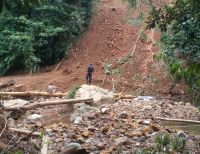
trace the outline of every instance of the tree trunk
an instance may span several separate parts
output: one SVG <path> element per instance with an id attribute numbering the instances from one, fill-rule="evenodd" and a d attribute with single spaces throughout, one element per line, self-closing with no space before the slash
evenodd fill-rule
<path id="1" fill-rule="evenodd" d="M 27 105 L 20 107 L 12 107 L 4 108 L 4 111 L 8 111 L 23 110 L 29 110 L 45 106 L 56 105 L 66 104 L 73 103 L 78 103 L 82 102 L 91 103 L 93 102 L 93 99 L 67 99 L 63 100 L 58 100 L 43 102 L 41 102 L 33 104 Z"/>
<path id="2" fill-rule="evenodd" d="M 0 92 L 0 97 L 6 96 L 21 97 L 26 97 L 35 96 L 39 96 L 54 97 L 60 97 L 65 96 L 69 93 L 54 93 L 42 92 L 38 92 L 30 91 L 28 92 Z"/>
<path id="3" fill-rule="evenodd" d="M 179 122 L 192 123 L 196 124 L 200 124 L 200 121 L 191 120 L 179 119 L 173 119 L 167 118 L 157 117 L 154 119 L 166 121 Z"/>

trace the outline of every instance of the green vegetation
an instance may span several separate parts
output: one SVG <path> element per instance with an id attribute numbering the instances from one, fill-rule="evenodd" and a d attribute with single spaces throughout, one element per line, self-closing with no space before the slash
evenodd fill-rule
<path id="1" fill-rule="evenodd" d="M 79 88 L 80 90 L 80 86 L 74 86 L 69 92 L 67 98 L 70 99 L 74 99 L 75 97 L 75 95 L 78 90 Z"/>
<path id="2" fill-rule="evenodd" d="M 154 6 L 150 14 L 148 24 L 148 28 L 153 28 L 156 26 L 158 26 L 162 32 L 162 36 L 161 40 L 162 46 L 163 51 L 162 51 L 164 59 L 167 62 L 169 71 L 177 82 L 184 82 L 187 84 L 192 95 L 191 95 L 194 101 L 197 102 L 200 100 L 200 63 L 199 65 L 200 57 L 200 19 L 199 15 L 200 13 L 200 9 L 198 6 L 200 3 L 200 1 L 196 0 L 177 0 L 176 3 L 166 6 L 160 10 L 157 10 Z"/>
<path id="3" fill-rule="evenodd" d="M 178 137 L 173 138 L 167 133 L 163 133 L 165 134 L 161 134 L 157 136 L 156 136 L 155 140 L 156 144 L 156 148 L 150 147 L 145 148 L 143 149 L 139 149 L 134 152 L 137 154 L 148 154 L 165 153 L 187 153 L 188 151 L 186 149 L 186 143 L 185 139 L 177 136 Z"/>
<path id="4" fill-rule="evenodd" d="M 16 1 L 9 0 L 5 0 L 0 3 L 1 12 L 0 19 L 0 75 L 3 75 L 14 69 L 25 69 L 32 72 L 38 70 L 40 66 L 48 65 L 52 65 L 61 59 L 65 54 L 67 55 L 68 51 L 75 39 L 83 33 L 89 22 L 92 8 L 92 0 L 79 0 L 75 1 L 71 0 L 23 0 L 14 0 Z"/>
<path id="5" fill-rule="evenodd" d="M 189 92 L 196 103 L 200 101 L 200 50 L 200 7 L 199 9 L 200 1 L 198 0 L 177 0 L 171 4 L 165 6 L 161 8 L 157 8 L 154 3 L 150 0 L 142 0 L 143 3 L 147 5 L 151 9 L 147 23 L 147 28 L 149 29 L 158 27 L 162 33 L 161 41 L 162 47 L 162 56 L 166 63 L 169 71 L 174 79 L 178 82 L 183 82 L 187 84 L 189 88 Z M 132 6 L 136 7 L 139 1 L 135 0 L 128 0 Z M 162 58 L 157 56 L 156 58 Z"/>

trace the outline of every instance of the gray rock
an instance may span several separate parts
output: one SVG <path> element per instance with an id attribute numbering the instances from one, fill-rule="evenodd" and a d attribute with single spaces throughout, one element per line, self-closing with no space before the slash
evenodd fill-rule
<path id="1" fill-rule="evenodd" d="M 92 107 L 84 103 L 80 103 L 82 104 L 79 104 L 79 106 L 76 106 L 76 109 L 73 114 L 70 115 L 70 121 L 73 122 L 75 121 L 77 117 L 82 117 L 86 115 L 87 115 L 88 112 L 93 110 L 98 111 L 100 110 L 96 109 L 98 108 Z"/>
<path id="2" fill-rule="evenodd" d="M 74 124 L 79 124 L 83 122 L 83 121 L 82 117 L 79 116 L 78 118 L 77 116 L 74 122 Z"/>
<path id="3" fill-rule="evenodd" d="M 178 137 L 187 138 L 187 136 L 183 131 L 179 131 L 178 133 Z"/>
<path id="4" fill-rule="evenodd" d="M 21 107 L 30 103 L 30 101 L 28 101 L 20 99 L 15 99 L 11 100 L 4 100 L 3 102 L 3 106 L 6 107 Z"/>
<path id="5" fill-rule="evenodd" d="M 124 111 L 118 114 L 118 118 L 125 119 L 129 116 L 128 115 L 127 112 Z"/>
<path id="6" fill-rule="evenodd" d="M 82 146 L 78 143 L 69 143 L 67 146 L 67 148 L 80 149 L 81 147 Z"/>

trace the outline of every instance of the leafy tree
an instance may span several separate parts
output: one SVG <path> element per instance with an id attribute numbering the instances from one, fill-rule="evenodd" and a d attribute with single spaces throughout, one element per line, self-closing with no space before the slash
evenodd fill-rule
<path id="1" fill-rule="evenodd" d="M 91 0 L 78 0 L 74 1 L 66 0 L 14 0 L 3 0 L 3 11 L 0 16 L 0 75 L 3 75 L 15 68 L 25 69 L 29 71 L 35 71 L 42 65 L 51 65 L 55 63 L 61 59 L 64 55 L 68 53 L 68 49 L 72 46 L 72 44 L 77 37 L 83 33 L 89 22 L 92 7 Z"/>
<path id="2" fill-rule="evenodd" d="M 191 93 L 196 99 L 200 98 L 200 38 L 200 7 L 199 9 L 200 1 L 198 0 L 177 0 L 163 7 L 159 8 L 153 3 L 156 1 L 148 0 L 141 0 L 150 6 L 151 10 L 147 23 L 147 28 L 149 29 L 159 27 L 162 33 L 161 41 L 162 45 L 162 50 L 164 57 L 164 59 L 168 65 L 169 71 L 172 75 L 176 81 L 182 82 L 182 81 L 186 83 L 189 87 Z M 137 4 L 137 0 L 130 0 L 132 4 L 135 3 Z"/>

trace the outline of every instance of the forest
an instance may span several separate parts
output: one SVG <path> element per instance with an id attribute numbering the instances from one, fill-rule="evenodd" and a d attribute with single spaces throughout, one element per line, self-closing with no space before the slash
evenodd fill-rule
<path id="1" fill-rule="evenodd" d="M 3 75 L 14 69 L 24 69 L 30 72 L 34 72 L 38 70 L 40 66 L 51 65 L 57 62 L 67 54 L 74 41 L 84 32 L 90 20 L 91 12 L 91 7 L 92 3 L 91 0 L 61 0 L 13 0 L 5 0 L 1 1 L 0 30 L 0 74 Z"/>

